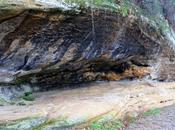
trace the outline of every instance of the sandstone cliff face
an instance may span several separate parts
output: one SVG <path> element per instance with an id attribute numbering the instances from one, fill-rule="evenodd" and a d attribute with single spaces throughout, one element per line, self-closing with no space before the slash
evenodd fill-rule
<path id="1" fill-rule="evenodd" d="M 134 0 L 129 3 L 134 3 L 136 6 L 145 11 L 151 11 L 151 6 L 153 9 L 155 5 L 159 5 L 164 12 L 159 11 L 148 12 L 146 15 L 134 12 L 126 7 L 128 6 L 123 6 L 122 9 L 117 12 L 103 9 L 84 9 L 77 13 L 76 11 L 67 13 L 58 11 L 51 12 L 47 12 L 25 9 L 26 5 L 31 5 L 27 8 L 32 8 L 31 3 L 29 4 L 24 3 L 23 6 L 18 6 L 23 7 L 22 11 L 12 16 L 14 18 L 4 17 L 0 24 L 0 69 L 1 83 L 15 83 L 19 84 L 23 83 L 40 84 L 50 84 L 77 83 L 98 80 L 115 80 L 141 78 L 150 75 L 152 71 L 150 68 L 155 66 L 162 58 L 160 65 L 164 60 L 170 62 L 171 66 L 167 65 L 170 69 L 163 71 L 161 66 L 159 65 L 153 78 L 162 80 L 169 79 L 174 79 L 174 70 L 170 75 L 169 73 L 174 67 L 173 57 L 174 57 L 173 50 L 170 45 L 173 45 L 173 34 L 170 28 L 175 25 L 170 16 L 174 12 L 173 8 L 168 8 L 170 3 L 165 3 L 161 1 L 154 2 L 150 5 Z M 169 26 L 167 27 L 165 17 L 169 20 Z M 32 3 L 37 9 L 39 9 L 39 7 L 36 3 Z M 63 7 L 63 8 L 72 7 L 73 4 Z M 162 24 L 157 24 L 160 18 Z M 47 6 L 52 7 L 49 3 Z M 152 20 L 151 17 L 157 18 Z M 58 8 L 62 8 L 61 4 Z M 8 6 L 3 6 L 4 9 Z"/>

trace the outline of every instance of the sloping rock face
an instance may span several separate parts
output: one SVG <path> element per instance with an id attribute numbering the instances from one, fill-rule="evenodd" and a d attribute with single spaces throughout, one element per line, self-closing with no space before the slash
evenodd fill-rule
<path id="1" fill-rule="evenodd" d="M 1 60 L 0 65 L 2 70 L 20 72 L 16 75 L 22 76 L 24 72 L 29 73 L 34 70 L 36 71 L 31 74 L 28 74 L 21 79 L 26 81 L 24 82 L 39 83 L 63 83 L 61 82 L 72 83 L 88 81 L 100 79 L 117 80 L 124 78 L 132 78 L 146 76 L 147 70 L 145 66 L 149 66 L 154 58 L 155 54 L 157 54 L 160 46 L 155 42 L 142 33 L 135 23 L 132 23 L 132 20 L 127 18 L 123 18 L 113 13 L 100 11 L 101 12 L 94 12 L 94 17 L 93 18 L 91 12 L 82 13 L 77 16 L 73 15 L 63 15 L 58 13 L 54 14 L 49 14 L 41 12 L 27 12 L 19 17 L 1 24 L 1 30 L 5 27 L 10 31 L 1 38 Z M 14 24 L 14 32 L 10 28 L 9 24 Z M 2 30 L 1 36 L 4 32 Z M 17 23 L 14 23 L 16 19 Z M 5 24 L 9 26 L 4 26 Z"/>
<path id="2" fill-rule="evenodd" d="M 164 44 L 165 42 L 162 44 L 162 54 L 157 57 L 157 60 L 153 66 L 154 69 L 153 70 L 151 74 L 151 75 L 153 79 L 164 80 L 170 81 L 175 80 L 174 75 L 175 69 L 174 71 L 175 65 L 174 49 L 175 37 L 175 32 L 174 34 L 175 28 L 175 21 L 174 17 L 175 13 L 175 1 L 171 0 L 167 1 L 163 0 L 141 0 L 143 1 L 137 0 L 128 0 L 132 3 L 133 3 L 138 6 L 142 9 L 142 14 L 146 14 L 146 16 L 147 16 L 154 19 L 159 20 L 160 26 L 162 26 L 163 37 L 166 39 L 168 44 Z M 167 20 L 166 21 L 166 22 L 161 23 L 161 19 Z M 169 26 L 167 30 L 166 23 L 167 22 L 168 26 Z"/>
<path id="3" fill-rule="evenodd" d="M 131 11 L 127 10 L 127 16 L 120 15 L 126 11 L 116 13 L 112 11 L 105 11 L 102 9 L 93 10 L 89 8 L 78 13 L 45 12 L 31 10 L 27 10 L 17 16 L 7 20 L 3 20 L 0 24 L 0 69 L 1 83 L 15 83 L 19 84 L 23 83 L 40 84 L 48 84 L 77 83 L 98 80 L 115 80 L 139 78 L 152 74 L 150 68 L 158 62 L 163 57 L 169 61 L 174 55 L 170 45 L 173 41 L 172 39 L 168 39 L 170 35 L 163 35 L 160 29 L 155 27 L 150 24 L 151 22 L 142 16 L 139 17 L 132 14 Z M 155 79 L 159 79 L 164 80 L 170 77 L 173 77 L 174 73 L 172 75 L 166 74 L 161 77 L 161 71 L 156 71 L 156 75 Z M 141 8 L 146 7 L 143 9 L 150 11 L 147 7 L 145 3 L 141 3 L 138 1 L 132 1 Z M 172 11 L 165 11 L 168 19 Z M 159 16 L 156 12 L 153 16 Z M 155 3 L 150 4 L 155 6 Z M 175 65 L 171 63 L 173 67 Z"/>

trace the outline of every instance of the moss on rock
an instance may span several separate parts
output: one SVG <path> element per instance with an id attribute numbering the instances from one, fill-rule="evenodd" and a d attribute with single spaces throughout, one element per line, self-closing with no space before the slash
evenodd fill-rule
<path id="1" fill-rule="evenodd" d="M 0 128 L 3 130 L 20 130 L 33 129 L 33 128 L 42 124 L 46 121 L 46 118 L 42 117 L 30 117 L 32 118 L 22 119 L 8 123 L 4 124 L 3 125 L 2 123 Z"/>

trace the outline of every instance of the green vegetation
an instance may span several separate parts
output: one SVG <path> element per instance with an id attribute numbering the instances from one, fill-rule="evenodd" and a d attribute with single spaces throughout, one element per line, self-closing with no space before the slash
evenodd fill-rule
<path id="1" fill-rule="evenodd" d="M 7 101 L 6 101 L 2 98 L 0 98 L 0 106 L 5 106 L 3 105 L 7 103 Z"/>
<path id="2" fill-rule="evenodd" d="M 59 129 L 63 129 L 70 128 L 75 125 L 74 123 L 70 121 L 70 122 L 66 120 L 61 118 L 59 119 L 48 120 L 48 119 L 40 117 L 32 117 L 34 118 L 29 118 L 23 119 L 8 123 L 9 124 L 0 124 L 0 129 L 12 129 L 14 130 L 25 129 L 40 130 L 50 128 Z M 99 122 L 93 122 L 88 128 L 88 129 L 93 130 L 115 130 L 120 129 L 124 127 L 124 124 L 119 120 L 111 120 L 113 121 Z M 76 124 L 78 125 L 77 122 Z"/>
<path id="3" fill-rule="evenodd" d="M 52 127 L 61 129 L 62 128 L 66 128 L 70 127 L 71 123 L 70 121 L 70 123 L 65 120 L 65 118 L 61 118 L 57 119 L 49 120 L 45 117 L 29 117 L 31 118 L 26 118 L 10 122 L 6 124 L 0 124 L 0 129 L 15 130 L 26 130 L 30 129 L 35 130 L 42 130 L 44 128 L 48 129 L 46 128 L 50 127 L 48 128 Z"/>
<path id="4" fill-rule="evenodd" d="M 54 128 L 55 129 L 64 129 L 72 127 L 76 124 L 76 125 L 80 124 L 78 123 L 79 121 L 74 120 L 76 121 L 71 121 L 64 117 L 60 117 L 57 119 L 51 119 L 47 120 L 43 123 L 33 128 L 33 130 L 37 130 L 48 129 Z M 80 123 L 82 121 L 81 119 Z"/>
<path id="5" fill-rule="evenodd" d="M 130 7 L 127 1 L 128 0 L 122 0 L 122 2 L 118 2 L 115 0 L 88 0 L 90 1 L 82 0 L 65 0 L 66 2 L 67 3 L 71 5 L 71 4 L 73 5 L 74 4 L 78 6 L 80 8 L 87 8 L 89 7 L 95 9 L 106 9 L 111 11 L 120 13 L 122 16 L 126 17 L 128 14 Z"/>
<path id="6" fill-rule="evenodd" d="M 34 97 L 32 92 L 28 92 L 24 93 L 24 94 L 21 98 L 27 101 L 34 101 L 35 99 L 35 97 Z"/>
<path id="7" fill-rule="evenodd" d="M 25 106 L 27 104 L 23 101 L 21 101 L 16 104 L 20 106 Z"/>
<path id="8" fill-rule="evenodd" d="M 169 32 L 169 26 L 163 15 L 163 9 L 161 4 L 160 1 L 156 0 L 152 0 L 150 7 L 147 7 L 151 9 L 147 10 L 138 6 L 132 2 L 128 0 L 117 0 L 119 1 L 113 0 L 88 0 L 90 1 L 84 0 L 65 0 L 65 2 L 71 5 L 77 5 L 78 8 L 86 8 L 88 7 L 96 9 L 106 9 L 111 11 L 116 12 L 120 14 L 124 17 L 126 17 L 130 14 L 132 14 L 140 19 L 140 22 L 143 22 L 141 17 L 144 17 L 148 19 L 147 24 L 149 24 L 151 26 L 156 28 L 157 32 L 160 32 L 160 34 L 165 34 L 168 30 Z"/>
<path id="9" fill-rule="evenodd" d="M 143 113 L 143 116 L 153 116 L 161 113 L 161 110 L 157 108 L 153 109 L 151 109 Z"/>
<path id="10" fill-rule="evenodd" d="M 1 127 L 0 128 L 11 129 L 17 130 L 20 129 L 29 129 L 38 130 L 54 128 L 55 129 L 63 129 L 70 128 L 76 125 L 80 124 L 84 122 L 84 120 L 78 121 L 70 121 L 66 118 L 60 117 L 57 119 L 50 119 L 52 120 L 42 117 L 36 117 L 32 118 L 29 118 L 23 119 L 16 121 L 7 124 L 1 125 L 0 123 Z M 124 123 L 120 120 L 115 118 L 114 115 L 108 114 L 110 115 L 103 115 L 98 117 L 92 121 L 91 121 L 86 125 L 88 125 L 87 129 L 92 130 L 116 130 L 121 129 L 125 127 Z M 160 109 L 156 108 L 155 109 L 151 109 L 143 113 L 143 116 L 150 116 L 160 114 Z M 130 123 L 135 123 L 133 122 L 137 119 L 133 118 L 132 122 L 127 122 Z M 77 123 L 78 122 L 80 123 Z"/>
<path id="11" fill-rule="evenodd" d="M 77 10 L 78 12 L 83 9 L 91 8 L 95 10 L 101 9 L 116 12 L 124 17 L 126 17 L 130 14 L 131 14 L 137 17 L 142 27 L 144 26 L 143 24 L 144 22 L 153 27 L 156 28 L 156 33 L 161 33 L 157 35 L 160 35 L 165 34 L 168 32 L 170 32 L 169 25 L 165 19 L 164 17 L 163 10 L 161 3 L 159 0 L 151 0 L 151 2 L 145 3 L 145 6 L 147 7 L 142 7 L 138 6 L 129 0 L 86 0 L 64 0 L 64 5 L 72 8 L 71 13 L 74 12 L 74 14 Z M 23 83 L 30 82 L 29 74 L 28 77 L 21 77 L 15 81 L 17 82 L 15 83 Z M 60 7 L 57 8 L 53 8 L 49 9 L 49 7 L 45 10 L 58 11 L 63 10 L 63 11 L 65 10 Z M 8 3 L 4 0 L 2 0 L 0 4 L 2 5 L 2 3 Z M 143 19 L 143 17 L 145 17 L 144 21 L 142 21 Z M 170 1 L 175 4 L 173 1 L 173 0 Z"/>
<path id="12" fill-rule="evenodd" d="M 46 121 L 46 118 L 42 117 L 29 117 L 31 118 L 26 118 L 18 120 L 11 122 L 10 122 L 7 124 L 0 124 L 0 129 L 11 130 L 24 130 L 33 129 L 33 128 L 42 124 Z"/>
<path id="13" fill-rule="evenodd" d="M 124 126 L 123 122 L 119 120 L 112 120 L 114 121 L 100 122 L 93 122 L 90 127 L 91 130 L 115 130 L 123 128 Z"/>
<path id="14" fill-rule="evenodd" d="M 57 121 L 55 120 L 48 120 L 38 126 L 34 127 L 33 130 L 42 130 L 42 128 L 44 128 L 55 123 Z"/>
<path id="15" fill-rule="evenodd" d="M 88 129 L 93 130 L 115 130 L 123 128 L 125 126 L 122 121 L 116 118 L 116 113 L 112 111 L 107 113 L 106 113 L 103 115 L 101 115 L 91 120 L 88 124 Z"/>

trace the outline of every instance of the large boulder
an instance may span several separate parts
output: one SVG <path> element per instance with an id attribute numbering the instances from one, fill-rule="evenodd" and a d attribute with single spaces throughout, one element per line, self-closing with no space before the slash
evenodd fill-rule
<path id="1" fill-rule="evenodd" d="M 84 6 L 80 9 L 76 4 L 67 4 L 67 2 L 63 8 L 62 3 L 54 6 L 47 2 L 42 6 L 35 3 L 37 1 L 14 5 L 16 6 L 23 7 L 23 12 L 14 17 L 3 18 L 3 20 L 0 24 L 0 69 L 1 83 L 11 83 L 16 84 L 27 83 L 48 84 L 71 83 L 78 83 L 87 81 L 102 80 L 118 80 L 125 79 L 142 78 L 146 76 L 152 76 L 151 78 L 164 80 L 167 79 L 174 79 L 174 70 L 170 76 L 168 72 L 162 76 L 162 67 L 159 66 L 157 71 L 157 63 L 161 64 L 163 60 L 158 59 L 163 59 L 171 63 L 170 67 L 174 69 L 174 64 L 171 62 L 174 57 L 174 51 L 171 45 L 175 43 L 172 25 L 173 26 L 174 22 L 169 16 L 174 10 L 169 11 L 167 4 L 166 2 L 164 5 L 162 1 L 157 1 L 159 4 L 153 1 L 150 5 L 138 1 L 134 0 L 131 0 L 126 3 L 121 2 L 113 3 L 108 2 L 96 3 L 91 3 L 92 8 L 88 8 L 89 6 Z M 153 14 L 149 11 L 156 5 L 165 11 L 163 12 L 155 10 Z M 3 5 L 4 9 L 8 7 L 9 3 Z M 50 8 L 45 12 L 46 5 Z M 54 10 L 57 6 L 60 10 Z M 143 11 L 147 11 L 149 13 L 144 14 Z M 164 19 L 167 18 L 170 22 Z M 35 9 L 41 9 L 40 11 Z"/>

